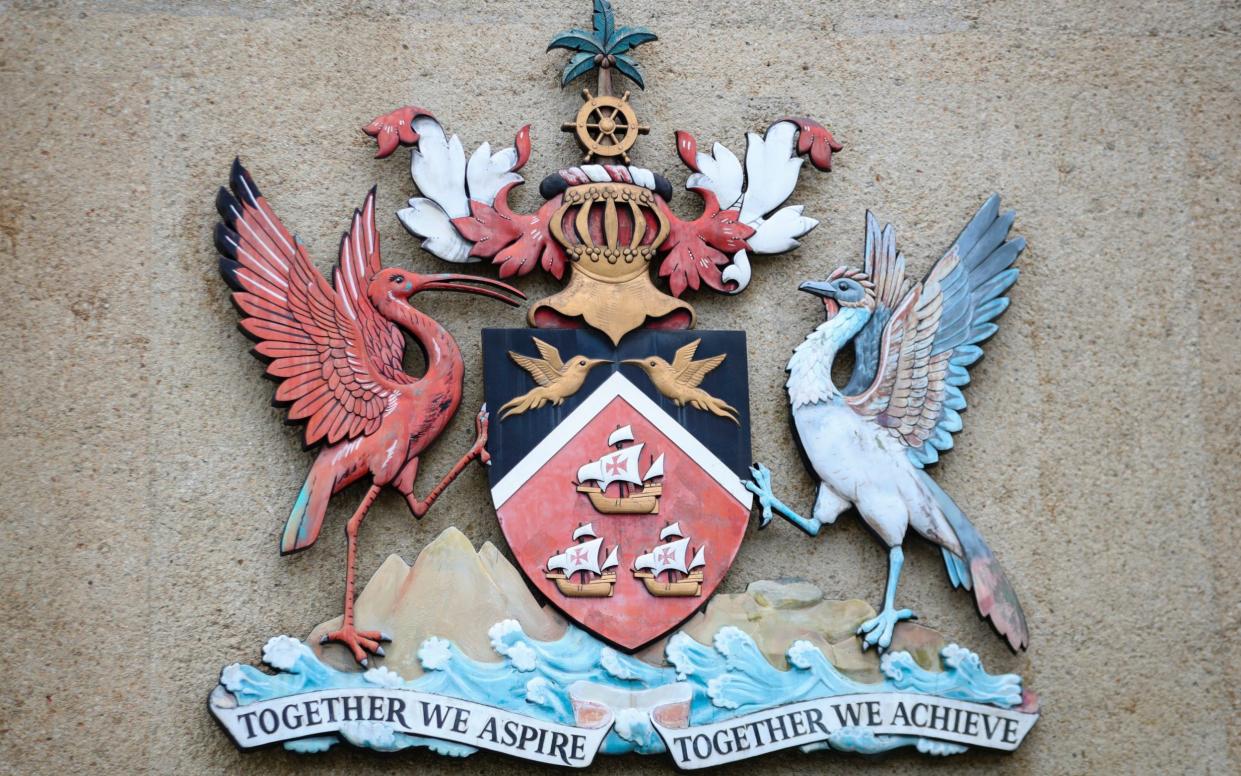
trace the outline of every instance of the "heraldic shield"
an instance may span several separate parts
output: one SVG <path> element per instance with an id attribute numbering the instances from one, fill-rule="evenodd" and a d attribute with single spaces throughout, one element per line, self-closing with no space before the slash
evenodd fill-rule
<path id="1" fill-rule="evenodd" d="M 580 626 L 630 652 L 668 633 L 704 605 L 725 576 L 743 539 L 753 498 L 742 482 L 751 458 L 745 333 L 635 330 L 614 346 L 606 336 L 590 329 L 490 329 L 483 332 L 486 401 L 493 414 L 488 448 L 493 501 L 505 536 L 523 572 L 551 603 Z"/>

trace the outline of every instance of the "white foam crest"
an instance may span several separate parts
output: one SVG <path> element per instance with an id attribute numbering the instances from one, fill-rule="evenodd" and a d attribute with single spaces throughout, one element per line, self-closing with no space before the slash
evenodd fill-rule
<path id="1" fill-rule="evenodd" d="M 452 658 L 451 642 L 437 637 L 430 637 L 423 642 L 417 653 L 421 664 L 425 670 L 439 670 L 445 667 Z"/>
<path id="2" fill-rule="evenodd" d="M 273 667 L 282 670 L 290 670 L 296 663 L 303 650 L 309 655 L 309 650 L 302 642 L 287 635 L 279 635 L 268 640 L 262 650 L 262 658 L 264 662 Z"/>

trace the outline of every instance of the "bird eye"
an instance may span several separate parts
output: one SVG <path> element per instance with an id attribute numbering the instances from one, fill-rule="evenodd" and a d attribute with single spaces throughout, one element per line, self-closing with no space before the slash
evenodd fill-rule
<path id="1" fill-rule="evenodd" d="M 656 366 L 656 362 L 653 360 L 652 360 L 648 362 L 651 367 L 652 365 L 652 367 Z"/>
<path id="2" fill-rule="evenodd" d="M 404 277 L 401 275 L 394 275 L 392 278 L 392 283 L 399 284 L 404 282 Z"/>
<path id="3" fill-rule="evenodd" d="M 586 361 L 585 359 L 581 359 L 580 361 L 579 359 L 578 365 L 586 365 Z"/>

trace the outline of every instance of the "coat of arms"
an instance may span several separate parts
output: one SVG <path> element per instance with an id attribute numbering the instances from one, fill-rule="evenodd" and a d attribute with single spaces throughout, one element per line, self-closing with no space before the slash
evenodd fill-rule
<path id="1" fill-rule="evenodd" d="M 698 610 L 720 584 L 741 544 L 751 512 L 752 495 L 743 484 L 750 457 L 745 340 L 742 332 L 656 331 L 642 329 L 628 333 L 618 345 L 588 329 L 538 330 L 486 330 L 482 333 L 488 406 L 505 407 L 491 429 L 493 502 L 511 550 L 535 586 L 564 614 L 606 641 L 634 651 L 671 630 Z M 536 409 L 528 397 L 556 390 L 558 398 Z M 575 544 L 580 531 L 589 528 L 590 542 Z M 611 549 L 596 558 L 595 547 Z"/>
<path id="2" fill-rule="evenodd" d="M 277 635 L 262 650 L 275 675 L 237 664 L 225 668 L 209 702 L 212 712 L 242 749 L 277 743 L 300 752 L 322 751 L 343 742 L 384 752 L 416 747 L 462 757 L 483 748 L 553 765 L 587 767 L 597 754 L 666 753 L 682 769 L 702 768 L 791 747 L 875 753 L 907 746 L 942 756 L 975 747 L 1014 750 L 1037 719 L 1038 701 L 1014 674 L 989 675 L 973 653 L 916 624 L 895 599 L 909 530 L 940 548 L 951 585 L 972 591 L 978 608 L 1016 651 L 1028 644 L 1028 626 L 1016 593 L 991 548 L 964 513 L 926 471 L 960 428 L 968 371 L 1006 306 L 1023 240 L 1008 238 L 1014 220 L 992 196 L 921 282 L 908 278 L 892 232 L 867 213 L 864 257 L 799 286 L 823 305 L 824 321 L 793 351 L 786 380 L 794 431 L 818 488 L 807 517 L 776 497 L 771 470 L 752 461 L 746 332 L 698 329 L 692 293 L 740 294 L 751 284 L 751 256 L 791 251 L 818 223 L 790 200 L 805 161 L 825 173 L 842 145 L 814 119 L 787 116 L 748 136 L 742 155 L 717 142 L 704 151 L 687 131 L 674 136 L 699 216 L 677 217 L 669 179 L 637 163 L 639 138 L 651 131 L 626 85 L 646 88 L 636 49 L 657 39 L 647 28 L 619 25 L 609 0 L 594 0 L 590 27 L 558 33 L 549 47 L 571 52 L 560 83 L 596 76 L 564 129 L 575 134 L 583 155 L 538 183 L 542 204 L 526 214 L 507 200 L 533 150 L 528 126 L 517 131 L 513 148 L 466 150 L 429 109 L 411 106 L 387 112 L 366 126 L 382 158 L 408 146 L 416 195 L 395 216 L 435 259 L 460 266 L 454 273 L 383 264 L 373 189 L 349 220 L 330 279 L 321 273 L 279 209 L 238 161 L 218 197 L 220 268 L 281 403 L 316 453 L 278 540 L 281 553 L 309 550 L 321 537 L 328 502 L 356 481 L 368 486 L 347 523 L 343 613 L 303 640 Z M 809 581 L 756 581 L 739 593 L 716 595 L 739 552 L 754 506 L 763 526 L 777 513 L 812 535 L 852 508 L 889 548 L 889 581 L 878 613 L 863 601 L 830 601 Z M 475 460 L 485 466 L 508 553 L 447 528 L 409 564 L 394 554 L 358 592 L 356 552 L 360 526 L 383 488 L 392 488 L 419 519 Z M 536 270 L 564 283 L 559 291 L 526 307 L 525 324 L 484 328 L 481 363 L 468 363 L 454 335 L 418 308 L 421 293 L 457 291 L 520 307 L 526 296 L 513 285 Z M 428 488 L 419 461 L 459 409 L 466 380 L 483 382 L 486 403 L 474 412 L 475 442 Z M 846 385 L 833 383 L 832 362 L 851 345 L 855 368 Z M 424 370 L 411 375 L 402 364 L 408 338 L 426 354 Z M 460 270 L 494 267 L 499 278 Z"/>

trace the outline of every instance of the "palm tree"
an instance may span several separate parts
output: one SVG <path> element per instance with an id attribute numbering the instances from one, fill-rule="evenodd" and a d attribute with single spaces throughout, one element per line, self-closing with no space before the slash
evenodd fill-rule
<path id="1" fill-rule="evenodd" d="M 611 72 L 613 67 L 644 90 L 644 80 L 638 64 L 628 52 L 640 44 L 656 40 L 657 36 L 644 27 L 616 26 L 610 0 L 593 0 L 592 30 L 572 29 L 557 34 L 549 44 L 548 51 L 559 48 L 575 52 L 562 73 L 562 87 L 572 80 L 597 68 L 598 72 L 598 94 L 611 95 Z"/>

